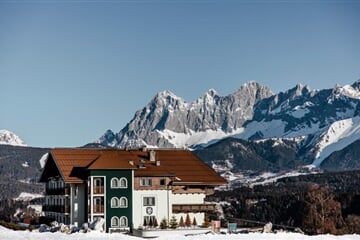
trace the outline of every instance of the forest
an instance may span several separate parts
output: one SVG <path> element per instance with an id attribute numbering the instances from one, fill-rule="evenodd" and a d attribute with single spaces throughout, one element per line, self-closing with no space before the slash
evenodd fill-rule
<path id="1" fill-rule="evenodd" d="M 243 187 L 228 191 L 218 191 L 213 195 L 208 197 L 207 201 L 226 202 L 229 204 L 222 204 L 224 217 L 222 220 L 225 225 L 228 222 L 237 222 L 238 226 L 251 227 L 262 225 L 270 221 L 275 228 L 293 231 L 299 229 L 307 234 L 347 234 L 360 233 L 360 171 L 347 171 L 349 172 L 326 173 L 301 176 L 281 179 L 277 182 L 266 185 L 255 186 L 252 188 Z"/>

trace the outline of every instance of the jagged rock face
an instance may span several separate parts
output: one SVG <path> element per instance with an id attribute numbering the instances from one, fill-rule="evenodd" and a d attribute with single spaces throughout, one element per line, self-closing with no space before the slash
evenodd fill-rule
<path id="1" fill-rule="evenodd" d="M 295 149 L 296 160 L 306 164 L 312 163 L 318 166 L 334 151 L 338 151 L 360 138 L 360 80 L 352 84 L 343 87 L 336 85 L 333 89 L 312 90 L 308 87 L 299 84 L 293 88 L 275 95 L 271 93 L 270 89 L 255 82 L 250 82 L 241 86 L 236 92 L 224 97 L 218 95 L 215 90 L 211 89 L 198 99 L 189 103 L 167 91 L 159 93 L 141 110 L 137 112 L 134 117 L 120 132 L 115 134 L 110 129 L 96 142 L 113 147 L 137 147 L 145 145 L 155 147 L 189 147 L 196 148 L 206 146 L 229 136 L 252 141 L 275 138 L 286 144 L 291 142 L 291 149 Z M 296 143 L 295 148 L 292 143 Z"/>
<path id="2" fill-rule="evenodd" d="M 253 116 L 253 108 L 256 103 L 265 98 L 272 96 L 270 89 L 255 82 L 251 82 L 240 87 L 236 92 L 224 97 L 219 96 L 215 90 L 211 89 L 194 102 L 187 103 L 182 99 L 168 91 L 158 93 L 142 110 L 136 112 L 134 117 L 117 135 L 108 130 L 100 139 L 98 143 L 104 143 L 111 146 L 124 147 L 135 147 L 143 145 L 148 145 L 162 147 L 174 147 L 174 145 L 161 135 L 160 131 L 167 130 L 177 133 L 186 134 L 190 134 L 194 132 L 203 132 L 209 130 L 217 131 L 220 130 L 226 133 L 230 133 L 243 125 L 245 121 L 250 120 Z"/>

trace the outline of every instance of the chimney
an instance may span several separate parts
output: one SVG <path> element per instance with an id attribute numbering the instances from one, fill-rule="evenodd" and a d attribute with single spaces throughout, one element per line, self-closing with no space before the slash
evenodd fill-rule
<path id="1" fill-rule="evenodd" d="M 153 150 L 151 150 L 150 153 L 150 160 L 151 162 L 155 162 L 156 160 L 156 152 Z"/>

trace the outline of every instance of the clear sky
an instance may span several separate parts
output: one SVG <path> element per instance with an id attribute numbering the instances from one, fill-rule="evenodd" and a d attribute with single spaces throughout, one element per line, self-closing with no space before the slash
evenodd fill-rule
<path id="1" fill-rule="evenodd" d="M 131 120 L 135 112 L 147 104 L 158 91 L 169 90 L 190 103 L 212 87 L 222 96 L 228 95 L 250 80 L 254 80 L 271 88 L 274 93 L 287 90 L 298 83 L 307 84 L 313 89 L 332 88 L 335 84 L 346 85 L 360 79 L 360 1 L 353 0 L 279 1 L 182 0 L 172 1 L 159 0 L 117 1 L 64 0 L 52 1 L 39 0 L 35 1 L 0 1 L 0 129 L 6 129 L 20 136 L 28 145 L 40 147 L 71 147 L 80 146 L 97 139 L 108 129 L 118 132 Z"/>

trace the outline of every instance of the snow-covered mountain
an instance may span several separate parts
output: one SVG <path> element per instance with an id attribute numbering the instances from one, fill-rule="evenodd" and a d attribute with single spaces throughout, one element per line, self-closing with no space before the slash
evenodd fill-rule
<path id="1" fill-rule="evenodd" d="M 0 144 L 5 145 L 22 146 L 27 146 L 27 145 L 20 137 L 13 133 L 7 130 L 0 130 Z"/>
<path id="2" fill-rule="evenodd" d="M 143 109 L 136 112 L 134 117 L 118 134 L 109 130 L 96 142 L 113 147 L 138 147 L 144 145 L 155 147 L 175 147 L 179 148 L 186 147 L 195 148 L 208 145 L 229 136 L 252 141 L 254 140 L 279 139 L 279 142 L 293 142 L 297 144 L 296 148 L 300 151 L 301 159 L 304 163 L 313 163 L 318 165 L 333 152 L 341 149 L 360 138 L 360 104 L 360 79 L 351 85 L 342 86 L 336 85 L 333 89 L 312 90 L 307 86 L 299 84 L 293 88 L 274 95 L 269 88 L 253 81 L 245 84 L 232 94 L 224 97 L 217 94 L 215 90 L 211 89 L 198 99 L 192 102 L 188 103 L 174 94 L 168 91 L 158 93 Z"/>

